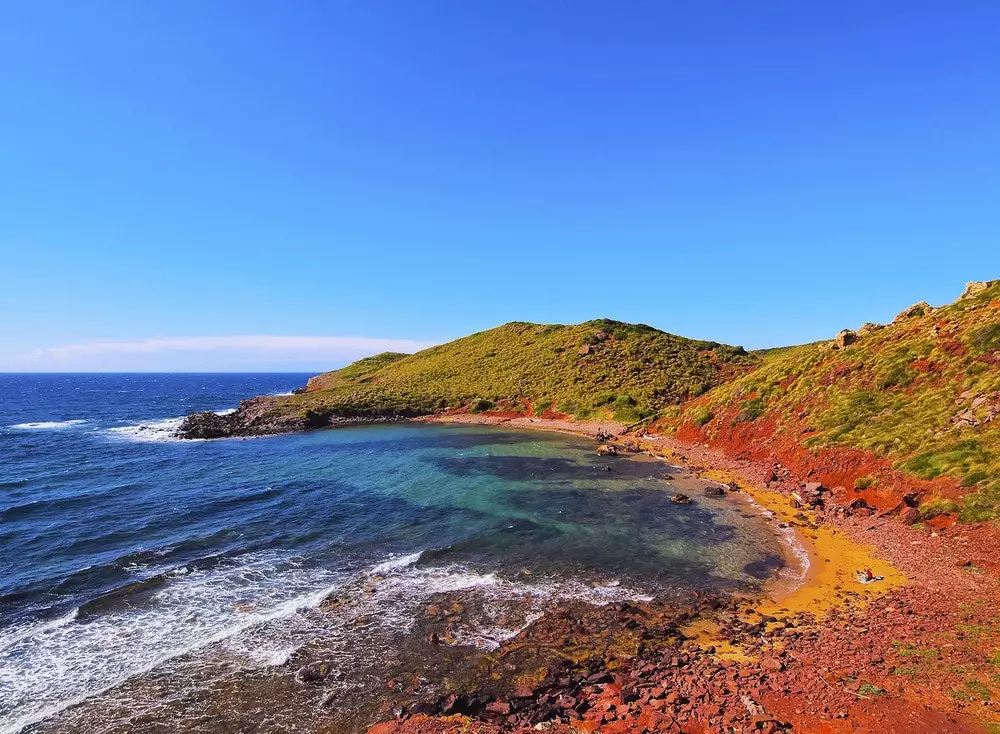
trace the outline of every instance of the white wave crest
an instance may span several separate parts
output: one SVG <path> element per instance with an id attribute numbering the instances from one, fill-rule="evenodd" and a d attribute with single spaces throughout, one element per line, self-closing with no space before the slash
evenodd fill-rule
<path id="1" fill-rule="evenodd" d="M 208 571 L 195 570 L 170 580 L 139 609 L 123 608 L 80 620 L 76 612 L 54 621 L 32 623 L 0 632 L 0 692 L 0 734 L 12 734 L 171 660 L 222 641 L 253 628 L 317 606 L 340 585 L 342 577 L 322 569 L 305 570 L 271 553 L 260 553 L 248 558 L 238 566 Z M 265 654 L 262 664 L 275 664 L 278 654 Z"/>
<path id="2" fill-rule="evenodd" d="M 141 423 L 106 429 L 109 434 L 116 437 L 129 440 L 143 442 L 156 442 L 177 441 L 181 440 L 177 433 L 185 417 L 173 417 L 171 418 L 147 421 Z"/>
<path id="3" fill-rule="evenodd" d="M 68 428 L 86 423 L 86 419 L 73 419 L 75 420 L 57 421 L 29 422 L 11 425 L 7 428 L 19 430 L 56 430 Z"/>

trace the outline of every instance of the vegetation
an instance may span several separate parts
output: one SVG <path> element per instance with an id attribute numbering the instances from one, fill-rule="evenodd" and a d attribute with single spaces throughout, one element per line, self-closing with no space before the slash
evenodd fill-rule
<path id="1" fill-rule="evenodd" d="M 951 478 L 968 490 L 959 508 L 961 520 L 981 520 L 1000 516 L 1000 282 L 939 309 L 922 306 L 882 328 L 865 328 L 856 342 L 838 350 L 830 342 L 756 352 L 760 366 L 720 385 L 707 394 L 684 405 L 678 417 L 667 424 L 691 423 L 715 436 L 744 423 L 767 419 L 777 432 L 813 448 L 840 446 L 861 449 L 889 460 L 898 468 L 922 479 Z M 957 508 L 941 501 L 927 508 L 926 515 Z M 874 479 L 858 479 L 857 489 L 867 488 Z"/>
<path id="2" fill-rule="evenodd" d="M 423 415 L 450 409 L 462 409 L 470 412 L 509 411 L 540 415 L 549 409 L 581 419 L 609 419 L 630 423 L 652 416 L 664 408 L 702 394 L 728 378 L 758 363 L 741 348 L 675 336 L 644 325 L 635 325 L 609 320 L 599 320 L 571 326 L 512 323 L 409 355 L 389 353 L 363 359 L 347 367 L 312 378 L 305 393 L 284 398 L 278 409 L 297 411 L 311 423 L 328 416 Z"/>

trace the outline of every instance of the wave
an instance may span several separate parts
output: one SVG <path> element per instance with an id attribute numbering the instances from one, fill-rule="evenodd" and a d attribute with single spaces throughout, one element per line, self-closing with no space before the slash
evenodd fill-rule
<path id="1" fill-rule="evenodd" d="M 86 419 L 72 419 L 74 420 L 56 421 L 30 422 L 15 424 L 8 426 L 9 429 L 20 430 L 57 430 L 69 428 L 86 423 Z"/>
<path id="2" fill-rule="evenodd" d="M 528 583 L 458 565 L 420 566 L 422 552 L 390 557 L 357 575 L 305 566 L 300 558 L 265 551 L 247 554 L 230 563 L 203 571 L 191 565 L 125 587 L 91 601 L 55 620 L 33 622 L 0 631 L 0 687 L 8 695 L 0 704 L 0 734 L 12 734 L 100 694 L 134 678 L 158 668 L 189 681 L 191 665 L 204 665 L 207 659 L 225 659 L 245 667 L 270 667 L 288 664 L 301 646 L 322 636 L 324 644 L 342 645 L 345 661 L 373 634 L 404 634 L 416 621 L 423 604 L 436 594 L 462 592 L 483 599 L 482 613 L 468 615 L 448 643 L 492 650 L 542 616 L 548 603 L 564 600 L 582 600 L 597 604 L 650 597 L 612 581 L 596 585 L 572 580 L 553 580 Z M 513 603 L 522 607 L 527 602 L 529 608 L 503 625 L 497 623 L 497 610 Z M 127 697 L 135 693 L 127 687 L 120 694 Z M 336 594 L 337 604 L 323 604 Z"/>
<path id="3" fill-rule="evenodd" d="M 0 702 L 0 734 L 11 734 L 172 660 L 218 643 L 247 630 L 319 605 L 327 596 L 338 588 L 344 577 L 322 569 L 304 569 L 292 559 L 261 552 L 237 564 L 207 572 L 195 570 L 156 578 L 156 582 L 135 584 L 86 605 L 86 614 L 78 611 L 54 621 L 34 622 L 0 631 L 0 657 L 7 661 L 0 668 L 0 689 L 5 690 L 5 700 Z M 145 602 L 140 607 L 122 602 L 133 592 Z"/>
<path id="4" fill-rule="evenodd" d="M 143 442 L 166 442 L 183 440 L 178 436 L 178 431 L 185 417 L 181 416 L 148 421 L 140 423 L 106 429 L 108 433 L 116 437 L 129 440 Z"/>
<path id="5" fill-rule="evenodd" d="M 179 436 L 178 431 L 186 416 L 177 416 L 166 418 L 149 420 L 134 424 L 107 429 L 108 433 L 120 438 L 142 442 L 155 442 L 196 441 L 204 439 L 183 439 Z M 238 408 L 230 408 L 217 411 L 213 411 L 216 415 L 223 416 L 234 413 Z"/>

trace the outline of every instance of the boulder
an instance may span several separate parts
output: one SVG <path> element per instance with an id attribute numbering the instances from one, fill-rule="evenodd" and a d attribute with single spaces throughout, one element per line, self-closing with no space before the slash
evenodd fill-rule
<path id="1" fill-rule="evenodd" d="M 924 300 L 911 306 L 901 312 L 894 318 L 893 323 L 896 323 L 911 318 L 923 316 L 933 313 L 936 309 Z"/>
<path id="2" fill-rule="evenodd" d="M 692 504 L 692 499 L 684 494 L 679 493 L 672 496 L 671 501 L 677 504 Z"/>
<path id="3" fill-rule="evenodd" d="M 906 507 L 900 514 L 900 518 L 903 523 L 907 525 L 912 525 L 920 521 L 920 513 L 916 508 L 910 507 Z"/>
<path id="4" fill-rule="evenodd" d="M 844 329 L 837 334 L 834 340 L 834 347 L 841 350 L 845 349 L 852 344 L 858 341 L 858 335 L 853 331 L 848 329 Z"/>
<path id="5" fill-rule="evenodd" d="M 317 661 L 306 665 L 299 668 L 295 675 L 295 680 L 300 683 L 311 685 L 321 685 L 333 670 L 332 664 L 324 661 Z"/>
<path id="6" fill-rule="evenodd" d="M 614 456 L 618 455 L 618 451 L 616 447 L 612 445 L 608 444 L 603 444 L 597 448 L 596 453 L 600 456 Z"/>
<path id="7" fill-rule="evenodd" d="M 857 330 L 857 334 L 859 337 L 867 335 L 881 329 L 885 328 L 884 325 L 871 322 L 867 322 L 861 327 Z"/>
<path id="8" fill-rule="evenodd" d="M 722 487 L 716 486 L 712 486 L 704 488 L 703 493 L 707 496 L 722 496 L 726 494 L 726 490 Z"/>

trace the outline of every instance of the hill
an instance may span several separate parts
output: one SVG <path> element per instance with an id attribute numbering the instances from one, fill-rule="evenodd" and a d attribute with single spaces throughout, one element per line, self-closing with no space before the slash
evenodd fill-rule
<path id="1" fill-rule="evenodd" d="M 188 437 L 208 437 L 294 430 L 346 421 L 411 417 L 451 410 L 568 415 L 577 419 L 602 418 L 630 423 L 701 394 L 755 364 L 755 359 L 740 347 L 683 338 L 647 326 L 602 319 L 575 325 L 544 325 L 514 322 L 409 355 L 387 353 L 365 358 L 349 366 L 311 378 L 304 392 L 287 397 L 246 401 L 232 417 L 205 415 L 184 424 Z"/>
<path id="2" fill-rule="evenodd" d="M 867 324 L 856 331 L 842 331 L 834 341 L 755 353 L 760 365 L 677 409 L 658 427 L 678 432 L 682 438 L 714 442 L 759 458 L 769 452 L 776 458 L 791 456 L 793 447 L 805 452 L 802 458 L 821 466 L 820 455 L 847 457 L 847 450 L 856 452 L 839 480 L 850 480 L 859 493 L 891 481 L 930 491 L 937 499 L 920 504 L 923 518 L 958 509 L 966 520 L 986 519 L 1000 513 L 1000 281 L 969 284 L 961 299 L 940 309 L 921 302 L 903 311 L 888 325 Z M 902 474 L 891 477 L 886 467 Z"/>

